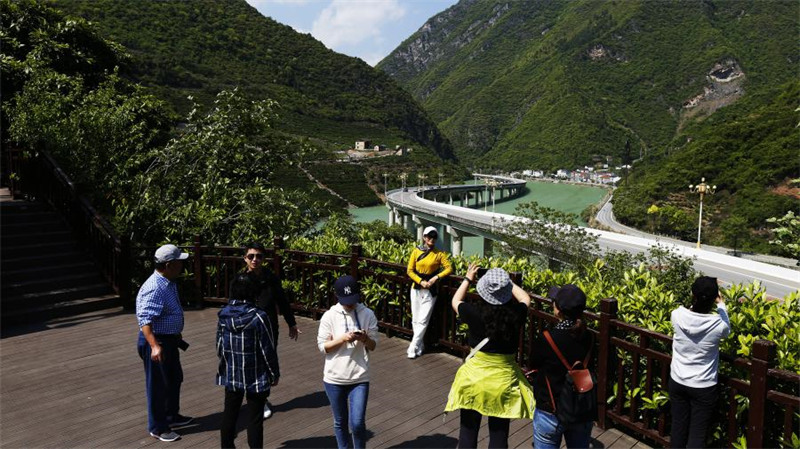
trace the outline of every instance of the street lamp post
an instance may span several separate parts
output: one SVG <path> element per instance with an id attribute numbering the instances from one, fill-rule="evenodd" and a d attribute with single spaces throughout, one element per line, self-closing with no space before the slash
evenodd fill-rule
<path id="1" fill-rule="evenodd" d="M 404 203 L 406 188 L 406 180 L 408 176 L 408 174 L 404 172 L 403 172 L 398 176 L 401 180 L 402 184 L 401 195 L 401 204 L 405 204 Z"/>
<path id="2" fill-rule="evenodd" d="M 698 250 L 701 246 L 701 234 L 702 222 L 703 206 L 704 194 L 714 194 L 716 189 L 716 185 L 709 185 L 705 183 L 705 178 L 703 177 L 700 184 L 696 185 L 689 185 L 690 191 L 696 192 L 700 194 L 700 199 L 699 218 L 698 223 L 697 246 Z"/>
<path id="3" fill-rule="evenodd" d="M 495 194 L 496 188 L 500 183 L 494 179 L 487 180 L 487 184 L 491 189 L 492 208 L 491 225 L 491 229 L 494 230 L 495 220 L 495 215 L 494 217 L 495 209 Z"/>
<path id="4" fill-rule="evenodd" d="M 427 175 L 423 174 L 419 174 L 417 175 L 419 186 L 419 188 L 421 191 L 424 185 L 424 181 L 427 179 Z"/>
<path id="5" fill-rule="evenodd" d="M 444 175 L 443 173 L 438 173 L 438 186 L 441 187 L 442 183 L 442 179 Z"/>
<path id="6" fill-rule="evenodd" d="M 483 200 L 484 204 L 484 211 L 487 211 L 488 199 L 487 201 L 488 194 L 488 190 L 489 182 L 493 180 L 487 179 L 484 184 L 484 196 Z"/>
<path id="7" fill-rule="evenodd" d="M 388 173 L 383 173 L 384 181 L 384 193 L 385 197 L 388 191 L 387 188 L 387 181 Z"/>

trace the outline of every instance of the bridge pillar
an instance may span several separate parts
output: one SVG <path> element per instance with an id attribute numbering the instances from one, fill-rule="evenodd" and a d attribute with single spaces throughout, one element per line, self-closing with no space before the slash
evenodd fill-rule
<path id="1" fill-rule="evenodd" d="M 398 215 L 399 217 L 399 223 L 402 227 L 410 232 L 413 232 L 413 229 L 411 227 L 411 215 L 401 212 L 400 211 Z"/>
<path id="2" fill-rule="evenodd" d="M 423 236 L 424 224 L 419 217 L 415 215 L 411 215 L 411 219 L 409 224 L 410 228 L 408 229 L 412 232 L 415 232 L 417 242 L 421 242 Z"/>
<path id="3" fill-rule="evenodd" d="M 396 213 L 394 209 L 390 207 L 389 206 L 388 219 L 388 225 L 391 226 L 395 225 L 396 221 Z"/>
<path id="4" fill-rule="evenodd" d="M 451 192 L 449 195 L 449 204 L 452 205 L 453 203 L 453 196 Z"/>
<path id="5" fill-rule="evenodd" d="M 445 227 L 447 233 L 450 237 L 452 242 L 450 250 L 453 256 L 458 256 L 462 255 L 463 238 L 464 234 L 460 231 L 450 226 Z"/>
<path id="6" fill-rule="evenodd" d="M 452 247 L 451 242 L 451 238 L 450 227 L 445 225 L 436 225 L 440 229 L 439 236 L 439 244 L 441 244 L 441 249 L 446 252 L 451 252 Z"/>
<path id="7" fill-rule="evenodd" d="M 492 255 L 492 240 L 484 237 L 483 240 L 483 257 L 488 257 Z"/>
<path id="8" fill-rule="evenodd" d="M 500 200 L 503 200 L 505 195 L 503 194 L 505 194 L 505 190 L 504 188 L 500 188 Z"/>

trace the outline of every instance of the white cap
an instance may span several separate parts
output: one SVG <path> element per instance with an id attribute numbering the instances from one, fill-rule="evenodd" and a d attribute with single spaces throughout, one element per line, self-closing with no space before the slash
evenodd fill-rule
<path id="1" fill-rule="evenodd" d="M 184 260 L 189 257 L 189 253 L 184 253 L 176 246 L 171 244 L 167 244 L 160 247 L 156 250 L 155 255 L 155 263 L 164 263 L 175 260 Z"/>
<path id="2" fill-rule="evenodd" d="M 423 236 L 427 236 L 431 233 L 435 233 L 437 236 L 438 238 L 438 230 L 433 226 L 427 226 L 423 231 Z"/>

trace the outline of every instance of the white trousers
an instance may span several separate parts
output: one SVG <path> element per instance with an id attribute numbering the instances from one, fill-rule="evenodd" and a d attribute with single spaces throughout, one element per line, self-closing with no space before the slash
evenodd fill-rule
<path id="1" fill-rule="evenodd" d="M 424 337 L 430 321 L 436 298 L 432 296 L 429 289 L 416 289 L 412 287 L 410 293 L 413 336 L 407 352 L 408 356 L 412 357 L 421 355 L 424 350 Z"/>

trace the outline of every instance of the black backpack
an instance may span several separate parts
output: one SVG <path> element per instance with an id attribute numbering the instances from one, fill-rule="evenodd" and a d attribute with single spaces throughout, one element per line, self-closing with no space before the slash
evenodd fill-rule
<path id="1" fill-rule="evenodd" d="M 549 381 L 545 376 L 552 404 L 560 423 L 567 424 L 595 421 L 598 413 L 597 398 L 597 380 L 595 375 L 587 368 L 591 355 L 594 340 L 592 335 L 591 345 L 584 361 L 577 360 L 571 367 L 556 345 L 548 331 L 544 331 L 543 334 L 555 353 L 567 370 L 563 387 L 556 402 L 553 397 L 553 393 Z"/>

